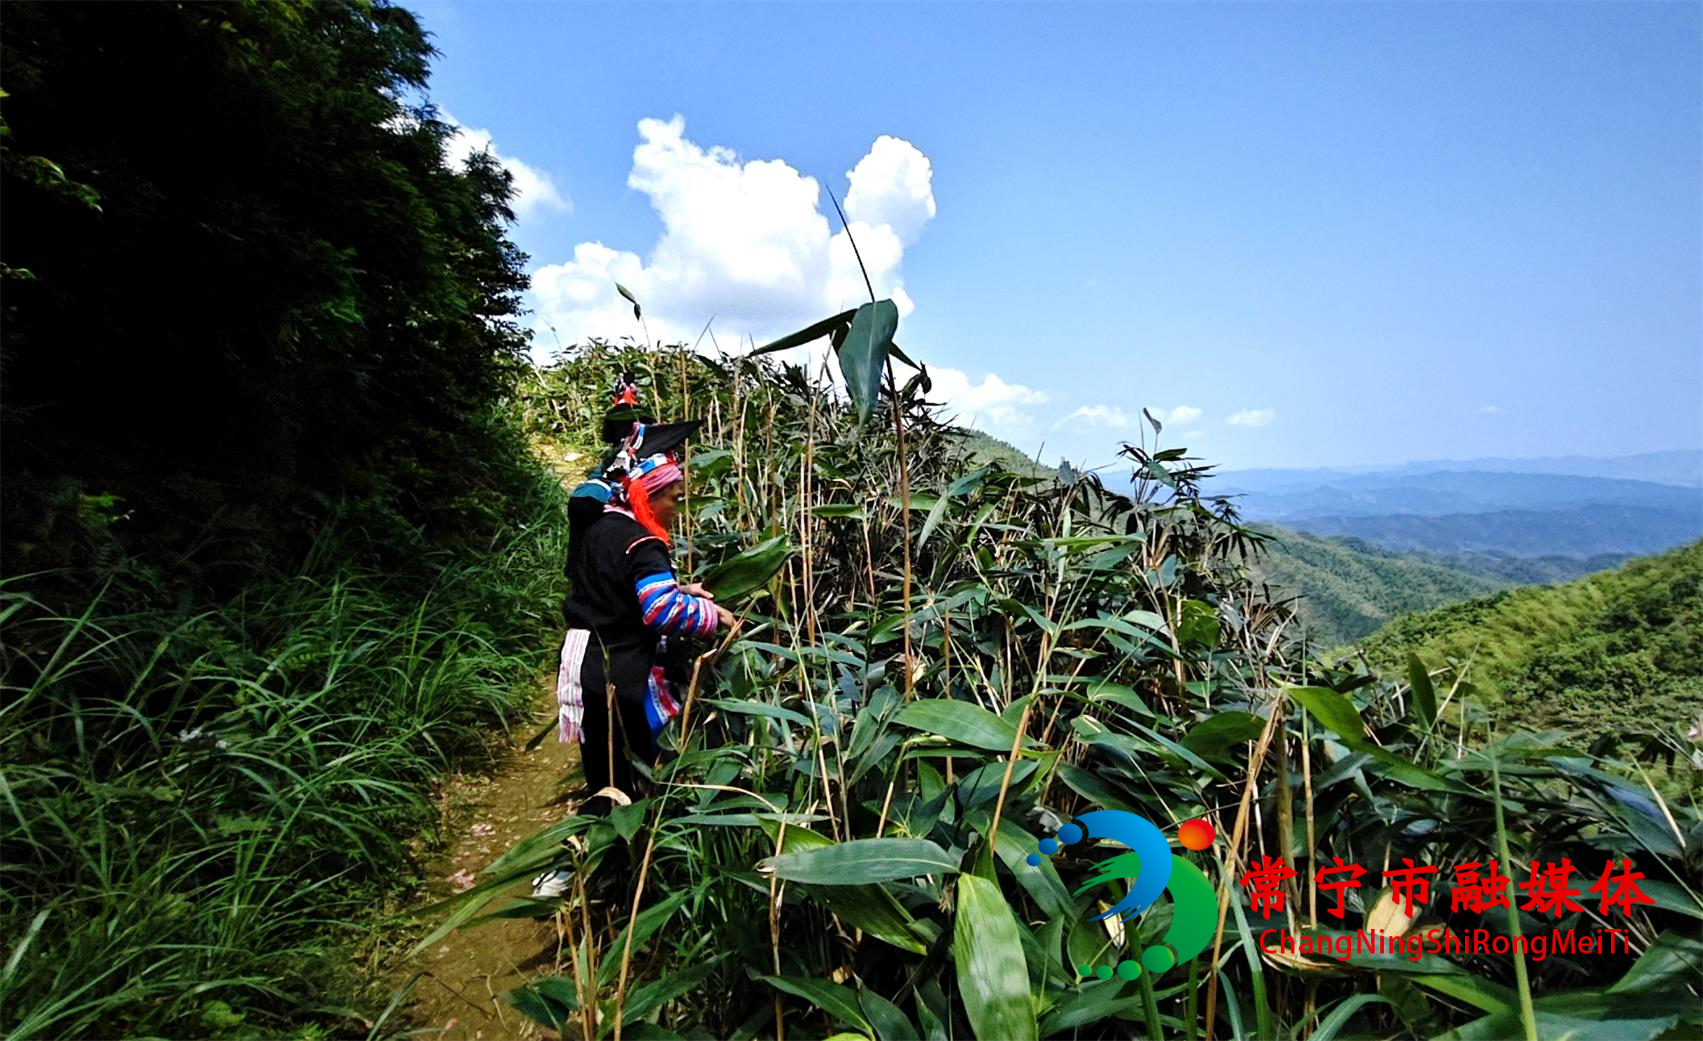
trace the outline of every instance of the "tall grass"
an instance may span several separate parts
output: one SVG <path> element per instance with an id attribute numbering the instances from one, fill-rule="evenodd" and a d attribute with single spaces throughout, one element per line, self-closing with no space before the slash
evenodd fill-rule
<path id="1" fill-rule="evenodd" d="M 138 572 L 119 572 L 75 611 L 51 610 L 31 595 L 27 578 L 0 582 L 0 827 L 6 846 L 0 873 L 0 929 L 10 945 L 0 977 L 0 1020 L 9 1039 L 79 1036 L 317 1036 L 366 1031 L 366 1005 L 349 965 L 347 944 L 374 920 L 374 906 L 407 875 L 407 841 L 432 820 L 431 780 L 484 751 L 487 729 L 502 725 L 532 693 L 555 620 L 563 536 L 559 490 L 541 473 L 530 518 L 481 555 L 426 554 L 402 574 L 323 562 L 351 559 L 352 530 L 325 531 L 302 574 L 257 581 L 212 611 L 128 606 L 160 600 L 160 590 Z"/>

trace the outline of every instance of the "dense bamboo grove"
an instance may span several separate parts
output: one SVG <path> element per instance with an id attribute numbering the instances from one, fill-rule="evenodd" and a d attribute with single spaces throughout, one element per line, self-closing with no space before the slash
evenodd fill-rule
<path id="1" fill-rule="evenodd" d="M 560 435 L 593 427 L 609 372 L 635 366 L 664 415 L 709 418 L 692 451 L 687 561 L 697 572 L 764 538 L 785 535 L 795 552 L 763 593 L 740 603 L 744 628 L 703 659 L 695 695 L 652 796 L 599 822 L 576 817 L 512 849 L 441 925 L 446 929 L 485 913 L 547 913 L 548 907 L 485 901 L 550 861 L 563 835 L 579 834 L 578 889 L 560 916 L 559 972 L 512 995 L 521 1010 L 571 1036 L 1178 1037 L 1328 1037 L 1683 1036 L 1697 1029 L 1700 816 L 1694 799 L 1664 800 L 1637 764 L 1588 755 L 1589 734 L 1519 733 L 1482 711 L 1469 685 L 1448 672 L 1378 676 L 1293 655 L 1286 612 L 1261 600 L 1245 576 L 1259 539 L 1198 490 L 1205 468 L 1176 450 L 1126 449 L 1139 480 L 1134 500 L 1111 495 L 1088 473 L 1039 480 L 972 457 L 927 405 L 928 378 L 901 367 L 862 426 L 818 367 L 592 345 L 569 353 L 527 385 L 522 404 L 534 429 Z M 1166 827 L 1205 815 L 1219 840 L 1197 858 L 1216 882 L 1232 881 L 1217 942 L 1191 964 L 1156 978 L 1079 981 L 1075 966 L 1108 964 L 1158 937 L 1169 917 L 1163 900 L 1125 935 L 1088 920 L 1090 895 L 1077 895 L 1092 853 L 1025 865 L 1038 840 L 1075 814 L 1098 807 L 1134 810 Z M 1364 929 L 1535 934 L 1605 924 L 1595 899 L 1567 917 L 1450 910 L 1451 865 L 1497 860 L 1520 883 L 1532 861 L 1578 864 L 1582 890 L 1609 856 L 1634 860 L 1652 904 L 1608 911 L 1632 948 L 1620 956 L 1553 956 L 1516 968 L 1509 956 L 1363 955 L 1339 961 L 1257 950 L 1260 931 L 1280 924 L 1293 934 Z M 1428 903 L 1410 920 L 1380 897 L 1380 871 L 1405 859 L 1443 866 Z M 1287 907 L 1262 921 L 1238 883 L 1264 857 L 1282 857 L 1299 873 L 1285 884 Z M 1337 920 L 1313 876 L 1337 855 L 1370 871 Z"/>

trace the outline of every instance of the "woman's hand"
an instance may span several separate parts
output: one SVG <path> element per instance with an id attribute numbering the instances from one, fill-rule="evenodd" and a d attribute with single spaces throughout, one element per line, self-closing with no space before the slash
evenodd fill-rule
<path id="1" fill-rule="evenodd" d="M 726 608 L 714 602 L 714 595 L 702 585 L 698 583 L 691 583 L 679 586 L 681 592 L 711 601 L 711 605 L 714 609 L 718 622 L 718 627 L 724 629 L 730 629 L 736 626 L 737 622 L 736 616 Z"/>

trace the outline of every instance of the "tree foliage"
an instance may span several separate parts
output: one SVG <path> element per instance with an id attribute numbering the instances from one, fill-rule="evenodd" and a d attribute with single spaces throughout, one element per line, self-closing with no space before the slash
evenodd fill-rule
<path id="1" fill-rule="evenodd" d="M 228 594 L 258 567 L 293 565 L 338 502 L 358 502 L 385 552 L 403 557 L 427 542 L 487 537 L 504 506 L 518 451 L 491 418 L 525 340 L 515 321 L 523 258 L 503 236 L 510 177 L 487 156 L 454 170 L 443 160 L 448 128 L 421 99 L 431 50 L 414 15 L 383 2 L 103 5 L 8 3 L 3 28 L 4 342 L 4 568 L 10 575 L 111 558 L 116 545 L 205 588 Z"/>

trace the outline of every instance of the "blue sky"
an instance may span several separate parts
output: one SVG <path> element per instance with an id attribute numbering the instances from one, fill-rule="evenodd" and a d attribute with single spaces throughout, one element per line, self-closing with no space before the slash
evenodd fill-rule
<path id="1" fill-rule="evenodd" d="M 1163 439 L 1228 467 L 1357 465 L 1418 459 L 1632 453 L 1703 445 L 1703 22 L 1698 5 L 595 4 L 415 2 L 440 51 L 430 91 L 436 103 L 515 168 L 526 189 L 514 238 L 532 257 L 541 341 L 637 333 L 609 284 L 618 277 L 644 300 L 652 335 L 694 338 L 714 313 L 717 341 L 761 340 L 860 301 L 824 184 L 846 201 L 879 291 L 904 297 L 899 343 L 935 371 L 940 392 L 961 415 L 1028 450 L 1109 464 L 1146 406 L 1169 418 Z"/>

